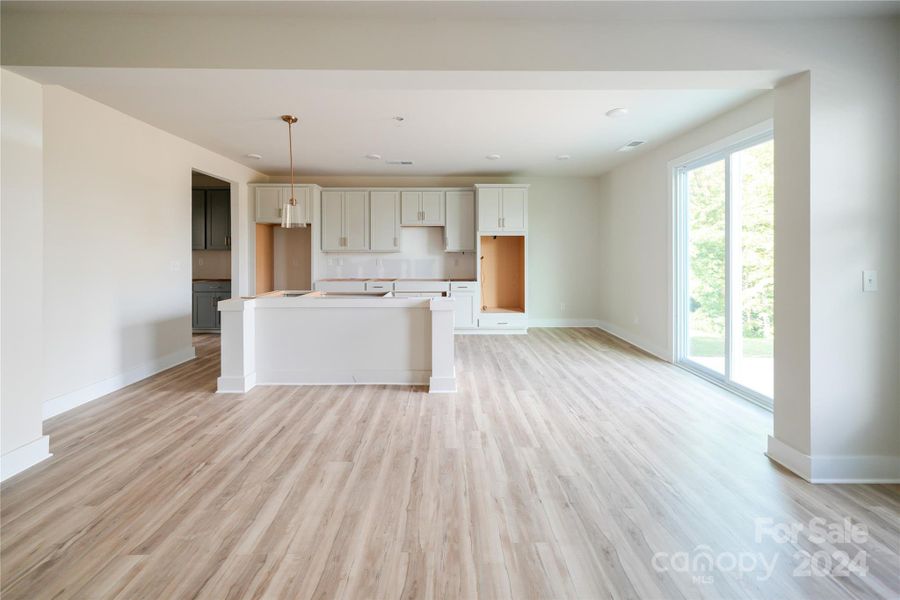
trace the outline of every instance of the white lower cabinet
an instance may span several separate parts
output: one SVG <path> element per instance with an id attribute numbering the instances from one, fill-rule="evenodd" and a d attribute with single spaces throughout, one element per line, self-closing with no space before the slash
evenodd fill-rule
<path id="1" fill-rule="evenodd" d="M 474 329 L 478 327 L 479 305 L 478 282 L 451 282 L 450 289 L 450 295 L 455 301 L 455 309 L 454 329 Z"/>
<path id="2" fill-rule="evenodd" d="M 318 291 L 334 293 L 362 293 L 366 291 L 366 281 L 360 280 L 320 280 L 315 283 L 315 289 Z"/>

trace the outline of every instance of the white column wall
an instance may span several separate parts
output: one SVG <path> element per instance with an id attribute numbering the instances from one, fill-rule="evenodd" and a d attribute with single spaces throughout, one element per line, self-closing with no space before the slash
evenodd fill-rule
<path id="1" fill-rule="evenodd" d="M 5 69 L 0 72 L 0 82 L 2 146 L 0 150 L 0 227 L 2 290 L 0 301 L 2 344 L 0 351 L 2 374 L 0 378 L 0 453 L 2 457 L 2 478 L 6 478 L 48 456 L 47 442 L 42 433 L 41 401 L 43 331 L 42 296 L 42 245 L 43 235 L 42 180 L 43 172 L 42 89 L 40 85 Z"/>

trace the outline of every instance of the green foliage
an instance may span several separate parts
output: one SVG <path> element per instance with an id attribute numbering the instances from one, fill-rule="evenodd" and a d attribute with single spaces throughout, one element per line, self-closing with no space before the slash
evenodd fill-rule
<path id="1" fill-rule="evenodd" d="M 739 178 L 742 206 L 739 217 L 741 221 L 742 266 L 741 303 L 744 338 L 771 338 L 774 333 L 773 313 L 774 303 L 774 144 L 770 141 L 739 152 L 733 157 L 732 176 Z M 725 327 L 725 173 L 725 160 L 691 170 L 688 175 L 691 324 L 691 334 L 707 334 L 714 337 L 724 335 Z"/>

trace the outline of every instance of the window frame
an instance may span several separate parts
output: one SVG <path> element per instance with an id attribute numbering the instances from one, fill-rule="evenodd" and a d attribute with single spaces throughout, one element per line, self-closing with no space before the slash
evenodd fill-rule
<path id="1" fill-rule="evenodd" d="M 769 410 L 773 409 L 774 399 L 733 380 L 731 373 L 736 340 L 733 331 L 735 326 L 741 326 L 741 313 L 734 310 L 733 281 L 742 275 L 734 272 L 737 265 L 733 259 L 735 251 L 740 252 L 740 222 L 734 217 L 736 196 L 740 203 L 740 194 L 735 194 L 732 178 L 732 154 L 774 139 L 774 127 L 771 119 L 757 125 L 670 162 L 669 166 L 672 195 L 673 291 L 671 318 L 674 364 Z M 689 301 L 688 199 L 687 184 L 687 172 L 724 159 L 725 181 L 725 361 L 724 374 L 687 359 L 689 321 L 685 316 Z"/>

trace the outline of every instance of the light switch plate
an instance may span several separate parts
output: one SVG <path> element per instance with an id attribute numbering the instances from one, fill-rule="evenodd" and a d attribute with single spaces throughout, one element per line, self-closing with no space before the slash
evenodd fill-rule
<path id="1" fill-rule="evenodd" d="M 874 292 L 878 290 L 878 286 L 877 271 L 873 270 L 863 270 L 863 292 Z"/>

